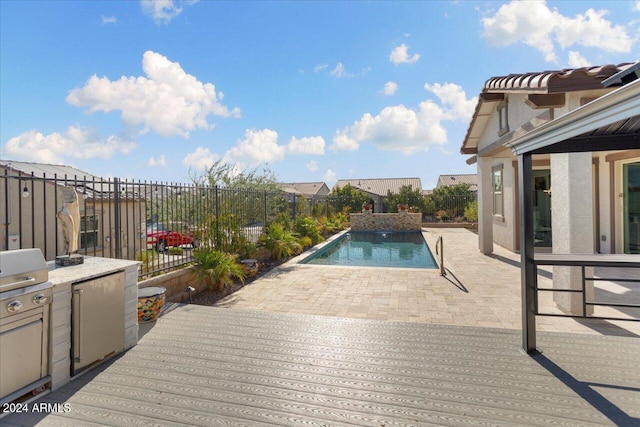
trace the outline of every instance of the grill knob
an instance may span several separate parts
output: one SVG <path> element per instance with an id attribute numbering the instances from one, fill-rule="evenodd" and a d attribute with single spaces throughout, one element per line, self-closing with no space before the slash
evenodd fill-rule
<path id="1" fill-rule="evenodd" d="M 34 296 L 33 301 L 34 304 L 38 304 L 40 305 L 45 304 L 49 302 L 49 298 L 46 295 L 42 294 L 36 294 L 38 295 Z"/>
<path id="2" fill-rule="evenodd" d="M 11 301 L 7 306 L 7 310 L 10 312 L 16 312 L 20 311 L 23 307 L 23 305 L 21 301 L 15 300 L 16 301 Z"/>

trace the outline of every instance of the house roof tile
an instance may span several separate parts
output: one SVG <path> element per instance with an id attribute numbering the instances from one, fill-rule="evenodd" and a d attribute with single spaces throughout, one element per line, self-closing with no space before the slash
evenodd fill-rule
<path id="1" fill-rule="evenodd" d="M 612 64 L 606 65 L 549 71 L 523 73 L 492 77 L 486 81 L 480 95 L 460 150 L 462 154 L 477 154 L 477 145 L 483 130 L 487 124 L 492 113 L 495 109 L 495 103 L 503 99 L 500 95 L 506 93 L 548 94 L 599 89 L 603 89 L 603 81 L 634 67 L 638 63 L 621 63 L 617 65 Z"/>
<path id="2" fill-rule="evenodd" d="M 438 179 L 437 188 L 448 186 L 452 186 L 458 184 L 468 184 L 471 190 L 476 191 L 477 189 L 477 174 L 459 174 L 455 175 L 440 175 Z"/>
<path id="3" fill-rule="evenodd" d="M 381 179 L 346 179 L 338 180 L 333 188 L 341 188 L 347 184 L 349 184 L 353 187 L 365 192 L 380 196 L 386 196 L 389 191 L 393 194 L 398 193 L 403 186 L 411 186 L 413 190 L 417 189 L 422 191 L 422 186 L 420 178 L 385 178 Z"/>
<path id="4" fill-rule="evenodd" d="M 328 188 L 324 182 L 305 182 L 299 183 L 295 182 L 293 183 L 279 183 L 280 189 L 286 192 L 307 195 L 312 196 L 317 195 L 319 191 L 321 191 L 324 186 L 328 192 Z"/>

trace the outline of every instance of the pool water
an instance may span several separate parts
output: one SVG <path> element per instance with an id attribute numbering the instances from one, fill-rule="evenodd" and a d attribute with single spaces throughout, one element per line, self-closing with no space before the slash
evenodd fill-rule
<path id="1" fill-rule="evenodd" d="M 438 267 L 430 250 L 420 232 L 360 231 L 347 233 L 310 256 L 304 259 L 301 263 L 324 265 L 417 268 L 433 269 Z"/>

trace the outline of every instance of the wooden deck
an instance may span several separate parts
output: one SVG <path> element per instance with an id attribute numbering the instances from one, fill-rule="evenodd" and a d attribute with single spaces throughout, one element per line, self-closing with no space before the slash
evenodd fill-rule
<path id="1" fill-rule="evenodd" d="M 0 419 L 1 425 L 134 425 L 201 426 L 224 425 L 317 425 L 396 426 L 419 425 L 579 425 L 640 425 L 640 339 L 636 337 L 613 337 L 575 334 L 539 333 L 539 341 L 543 354 L 532 358 L 520 351 L 520 331 L 275 313 L 186 305 L 167 313 L 140 341 L 138 345 L 114 361 L 76 379 L 65 387 L 40 399 L 45 402 L 68 402 L 69 412 L 16 414 Z"/>

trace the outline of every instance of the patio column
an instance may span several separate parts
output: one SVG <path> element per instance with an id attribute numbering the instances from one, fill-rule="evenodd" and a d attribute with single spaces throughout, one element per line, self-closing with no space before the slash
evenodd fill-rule
<path id="1" fill-rule="evenodd" d="M 533 213 L 533 195 L 534 191 L 532 167 L 532 156 L 529 152 L 518 156 L 519 210 L 522 216 L 519 229 L 521 246 L 521 296 L 522 318 L 522 347 L 529 354 L 535 354 L 536 350 L 536 321 L 537 303 L 536 292 L 537 280 L 535 267 L 533 262 L 534 258 Z"/>
<path id="2" fill-rule="evenodd" d="M 477 157 L 478 183 L 478 188 L 477 192 L 478 204 L 478 234 L 479 250 L 484 254 L 491 254 L 493 251 L 493 203 L 492 180 L 492 159 L 489 157 Z"/>
<path id="3" fill-rule="evenodd" d="M 553 253 L 566 254 L 594 254 L 594 225 L 593 208 L 592 157 L 591 152 L 586 153 L 564 153 L 551 155 L 552 237 L 552 245 Z M 553 267 L 553 287 L 557 289 L 581 289 L 582 285 L 581 276 L 581 269 L 577 267 Z M 577 293 L 554 292 L 554 300 L 560 309 L 567 314 L 584 315 L 582 308 L 582 295 Z M 587 300 L 592 300 L 593 294 L 593 282 L 586 282 Z M 593 271 L 588 271 L 586 276 L 592 276 Z"/>

